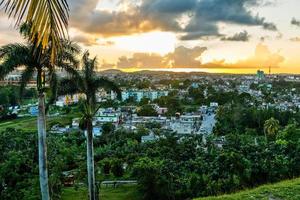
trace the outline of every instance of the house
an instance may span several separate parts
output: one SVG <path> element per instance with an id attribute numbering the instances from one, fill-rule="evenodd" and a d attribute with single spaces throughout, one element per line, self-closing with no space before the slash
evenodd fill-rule
<path id="1" fill-rule="evenodd" d="M 73 95 L 69 95 L 59 96 L 58 99 L 55 104 L 57 106 L 62 107 L 73 104 L 77 103 L 81 100 L 79 99 L 85 99 L 85 95 L 83 94 L 75 94 Z"/>
<path id="2" fill-rule="evenodd" d="M 152 105 L 154 109 L 159 115 L 163 115 L 167 113 L 168 112 L 168 108 L 164 107 L 161 107 L 156 104 L 152 104 Z"/>
<path id="3" fill-rule="evenodd" d="M 195 134 L 199 132 L 201 121 L 202 116 L 200 115 L 184 115 L 180 116 L 178 113 L 176 117 L 172 117 L 168 125 L 168 129 L 169 129 L 178 134 L 183 134 L 181 135 L 190 134 Z"/>
<path id="4" fill-rule="evenodd" d="M 95 116 L 95 120 L 99 123 L 114 123 L 118 124 L 120 122 L 121 114 L 120 112 L 116 111 L 112 108 L 109 108 L 105 109 L 99 109 Z"/>

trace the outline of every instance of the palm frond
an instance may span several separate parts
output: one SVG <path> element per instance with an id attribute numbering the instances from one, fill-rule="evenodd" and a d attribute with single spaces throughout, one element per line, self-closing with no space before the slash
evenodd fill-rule
<path id="1" fill-rule="evenodd" d="M 69 8 L 66 0 L 0 0 L 0 5 L 3 5 L 6 13 L 8 13 L 9 17 L 14 17 L 16 20 L 16 25 L 18 26 L 25 21 L 27 23 L 31 23 L 30 38 L 34 42 L 37 38 L 37 46 L 41 46 L 45 49 L 51 42 L 51 56 L 53 61 L 61 47 L 60 40 L 62 38 L 66 38 L 69 14 L 68 16 Z"/>
<path id="2" fill-rule="evenodd" d="M 54 69 L 49 72 L 49 85 L 51 93 L 49 100 L 47 104 L 47 107 L 45 108 L 49 108 L 49 106 L 55 102 L 57 98 L 58 83 L 57 76 L 54 70 Z"/>
<path id="3" fill-rule="evenodd" d="M 11 72 L 19 67 L 24 66 L 24 65 L 29 66 L 34 63 L 31 61 L 30 56 L 30 48 L 21 44 L 9 44 L 11 45 L 6 45 L 0 48 L 0 58 L 1 62 L 0 65 L 0 79 L 4 78 L 5 76 Z"/>
<path id="4" fill-rule="evenodd" d="M 89 58 L 89 53 L 90 52 L 86 51 L 83 56 L 82 60 L 84 75 L 85 73 L 85 78 L 86 80 L 91 81 L 88 79 L 92 79 L 94 77 L 95 73 L 94 69 L 97 64 L 97 59 L 96 57 L 92 59 Z"/>
<path id="5" fill-rule="evenodd" d="M 66 78 L 61 80 L 60 80 L 58 89 L 59 87 L 58 94 L 60 95 L 71 94 L 69 95 L 75 94 L 81 92 L 82 92 L 81 87 L 81 86 L 78 81 L 77 79 L 71 78 L 70 79 Z"/>

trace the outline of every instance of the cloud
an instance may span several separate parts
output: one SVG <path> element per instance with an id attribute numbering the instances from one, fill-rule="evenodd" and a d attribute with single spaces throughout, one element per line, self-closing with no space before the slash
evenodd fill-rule
<path id="1" fill-rule="evenodd" d="M 275 24 L 273 23 L 263 22 L 263 24 L 262 24 L 264 29 L 272 31 L 277 31 L 277 28 Z"/>
<path id="2" fill-rule="evenodd" d="M 270 66 L 275 68 L 280 66 L 281 63 L 284 62 L 285 58 L 278 52 L 275 53 L 271 52 L 269 48 L 265 45 L 261 43 L 257 45 L 255 50 L 254 55 L 250 56 L 250 57 L 243 60 L 240 60 L 234 63 L 226 63 L 226 61 L 225 60 L 213 61 L 209 63 L 204 64 L 203 67 L 206 68 L 226 68 L 230 69 L 231 68 L 235 69 L 260 68 L 266 68 Z"/>
<path id="3" fill-rule="evenodd" d="M 152 53 L 136 53 L 130 58 L 124 56 L 120 57 L 118 62 L 117 63 L 117 67 L 120 68 L 138 68 L 142 69 L 149 68 L 162 68 L 166 67 L 166 63 L 164 62 L 164 58 L 158 54 Z"/>
<path id="4" fill-rule="evenodd" d="M 233 24 L 253 26 L 261 26 L 265 29 L 270 30 L 277 30 L 276 25 L 270 22 L 266 22 L 265 18 L 259 17 L 259 15 L 254 15 L 251 11 L 247 10 L 249 5 L 254 6 L 260 5 L 260 1 L 252 0 L 206 0 L 204 1 L 199 1 L 196 8 L 195 13 L 191 21 L 185 30 L 187 34 L 182 37 L 183 40 L 197 39 L 209 35 L 216 36 L 220 36 L 219 29 L 217 25 L 220 22 L 228 23 Z"/>
<path id="5" fill-rule="evenodd" d="M 15 25 L 13 20 L 8 18 L 8 17 L 5 13 L 4 15 L 3 9 L 2 11 L 0 7 L 0 45 L 4 45 L 13 42 L 22 42 L 24 41 L 22 37 L 20 36 L 19 32 L 15 26 L 13 25 Z"/>
<path id="6" fill-rule="evenodd" d="M 126 5 L 120 9 L 106 10 L 96 9 L 99 0 L 74 0 L 70 2 L 71 12 L 71 26 L 89 34 L 95 34 L 99 36 L 108 37 L 141 33 L 160 30 L 173 32 L 178 34 L 182 40 L 192 40 L 210 36 L 217 37 L 221 36 L 218 24 L 221 22 L 231 24 L 235 24 L 249 26 L 259 26 L 267 30 L 275 31 L 277 28 L 275 24 L 267 21 L 262 17 L 257 14 L 250 11 L 250 8 L 264 5 L 269 1 L 255 0 L 166 0 L 133 0 L 129 1 L 123 0 L 119 0 L 117 5 Z M 189 16 L 183 27 L 180 19 L 184 16 Z"/>
<path id="7" fill-rule="evenodd" d="M 296 42 L 300 42 L 300 37 L 294 37 L 289 39 L 291 40 L 289 41 Z"/>
<path id="8" fill-rule="evenodd" d="M 296 26 L 300 27 L 300 20 L 298 20 L 295 18 L 294 18 L 291 20 L 291 24 Z"/>
<path id="9" fill-rule="evenodd" d="M 237 66 L 244 67 L 266 67 L 270 66 L 274 67 L 278 67 L 280 63 L 282 63 L 285 59 L 279 52 L 273 53 L 269 48 L 269 47 L 261 43 L 256 46 L 255 53 L 253 56 L 245 60 L 242 60 L 236 63 Z"/>
<path id="10" fill-rule="evenodd" d="M 92 37 L 94 36 L 88 35 L 80 34 L 82 35 L 77 35 L 71 38 L 71 40 L 76 42 L 79 43 L 84 44 L 86 46 L 90 46 L 97 45 L 97 41 L 96 38 Z"/>
<path id="11" fill-rule="evenodd" d="M 248 32 L 246 31 L 242 31 L 244 32 L 237 33 L 232 36 L 228 37 L 222 37 L 221 40 L 224 41 L 240 41 L 244 42 L 249 41 L 250 36 Z"/>
<path id="12" fill-rule="evenodd" d="M 202 64 L 200 59 L 201 55 L 208 49 L 205 47 L 200 47 L 198 46 L 193 48 L 189 48 L 182 46 L 178 47 L 177 47 L 174 52 L 170 53 L 165 56 L 165 60 L 169 63 L 172 68 L 197 68 L 201 67 L 201 63 Z"/>
<path id="13" fill-rule="evenodd" d="M 209 62 L 205 63 L 201 63 L 201 57 L 208 48 L 197 46 L 193 48 L 189 48 L 182 46 L 177 47 L 174 51 L 170 53 L 163 56 L 158 54 L 142 53 L 136 53 L 129 57 L 124 56 L 120 57 L 118 63 L 117 61 L 116 67 L 120 69 L 133 68 L 137 69 L 172 68 L 184 68 L 213 69 L 251 69 L 266 68 L 270 66 L 274 68 L 280 67 L 280 64 L 284 62 L 285 58 L 278 52 L 272 52 L 269 47 L 263 44 L 264 43 L 259 43 L 256 47 L 253 55 L 245 59 L 232 63 L 228 63 L 225 59 L 217 60 L 213 60 Z M 110 66 L 114 66 L 112 63 Z"/>
<path id="14" fill-rule="evenodd" d="M 93 34 L 77 33 L 71 37 L 71 40 L 78 43 L 82 44 L 88 47 L 91 46 L 97 45 L 98 46 L 111 46 L 115 44 L 114 42 L 109 40 L 103 39 L 97 39 Z"/>
<path id="15" fill-rule="evenodd" d="M 106 60 L 102 60 L 101 67 L 99 68 L 104 69 L 111 69 L 115 68 L 116 65 L 115 64 L 106 62 Z"/>
<path id="16" fill-rule="evenodd" d="M 199 47 L 189 48 L 182 46 L 178 46 L 180 47 L 175 48 L 174 52 L 169 53 L 163 56 L 153 53 L 135 53 L 132 57 L 128 57 L 124 56 L 120 57 L 117 63 L 117 68 L 138 68 L 142 69 L 149 68 L 197 68 L 201 67 L 201 61 L 199 58 L 207 48 L 205 47 Z"/>

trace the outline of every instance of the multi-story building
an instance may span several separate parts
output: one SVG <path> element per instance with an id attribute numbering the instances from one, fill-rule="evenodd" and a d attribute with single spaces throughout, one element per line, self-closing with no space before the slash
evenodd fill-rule
<path id="1" fill-rule="evenodd" d="M 147 98 L 151 100 L 151 101 L 159 98 L 163 96 L 167 96 L 168 95 L 168 91 L 164 91 L 156 90 L 157 91 L 151 90 L 130 90 L 126 91 L 123 91 L 122 94 L 122 100 L 124 101 L 130 98 L 134 98 L 136 101 L 140 102 L 143 98 Z"/>

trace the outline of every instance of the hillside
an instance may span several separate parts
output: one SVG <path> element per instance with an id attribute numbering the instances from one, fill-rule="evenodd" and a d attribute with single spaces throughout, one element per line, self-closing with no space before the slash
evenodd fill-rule
<path id="1" fill-rule="evenodd" d="M 295 179 L 281 182 L 274 184 L 266 185 L 250 190 L 248 190 L 229 195 L 225 195 L 216 197 L 212 197 L 200 198 L 194 200 L 299 200 L 300 198 L 300 178 L 297 179 Z"/>

